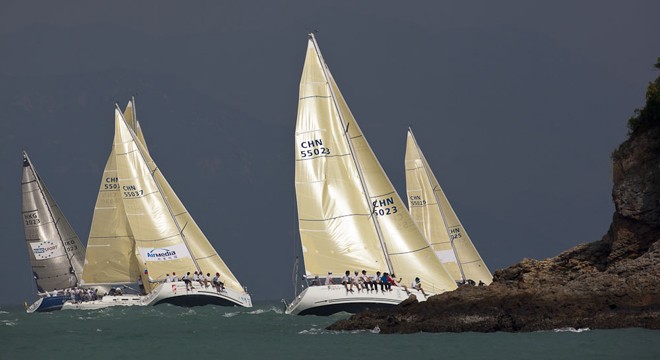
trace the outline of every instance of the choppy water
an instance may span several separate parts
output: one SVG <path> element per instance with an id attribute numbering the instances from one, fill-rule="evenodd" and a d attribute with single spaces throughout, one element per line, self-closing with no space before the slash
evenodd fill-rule
<path id="1" fill-rule="evenodd" d="M 183 308 L 167 305 L 145 308 L 113 308 L 95 311 L 61 311 L 50 313 L 26 314 L 20 306 L 0 307 L 0 359 L 121 359 L 181 358 L 189 360 L 212 358 L 235 359 L 413 359 L 660 359 L 660 331 L 637 329 L 609 330 L 571 330 L 513 334 L 509 333 L 454 333 L 395 335 L 381 335 L 377 331 L 339 332 L 323 330 L 328 325 L 348 314 L 326 317 L 285 315 L 279 302 L 259 303 L 252 309 L 209 306 L 194 308 Z"/>

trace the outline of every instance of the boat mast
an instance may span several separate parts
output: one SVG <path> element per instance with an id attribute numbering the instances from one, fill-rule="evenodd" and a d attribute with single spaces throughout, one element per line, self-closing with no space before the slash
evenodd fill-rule
<path id="1" fill-rule="evenodd" d="M 168 200 L 164 195 L 163 190 L 159 182 L 154 175 L 156 171 L 160 171 L 157 165 L 153 171 L 149 171 L 152 178 L 158 189 L 160 195 L 164 202 L 179 233 L 182 238 L 183 242 L 191 256 L 197 270 L 201 271 L 200 267 L 188 244 L 187 240 L 183 232 L 183 228 L 181 228 L 171 207 Z M 145 156 L 137 140 L 137 136 L 133 130 L 130 126 L 126 126 L 130 133 L 137 147 L 139 153 L 143 160 L 145 164 L 149 164 L 148 163 Z M 119 107 L 117 103 L 115 105 L 124 122 L 125 126 L 127 124 Z"/>
<path id="2" fill-rule="evenodd" d="M 328 68 L 322 55 L 313 33 L 309 33 L 308 35 L 315 47 L 316 53 L 319 58 L 324 75 L 336 110 L 344 130 L 344 135 L 351 151 L 351 155 L 356 166 L 367 204 L 371 210 L 370 212 L 370 216 L 375 227 L 384 255 L 389 272 L 393 274 L 394 270 L 391 261 L 388 255 L 387 247 L 384 241 L 384 237 L 379 224 L 373 214 L 373 210 L 371 206 L 370 196 L 366 185 L 364 181 L 364 176 L 355 153 L 352 142 L 348 134 L 348 126 L 345 121 L 339 108 L 336 95 L 329 81 L 330 77 Z"/>
<path id="3" fill-rule="evenodd" d="M 460 258 L 455 246 L 454 241 L 451 237 L 449 227 L 446 218 L 445 213 L 439 201 L 438 197 L 436 193 L 436 188 L 433 188 L 432 191 L 437 205 L 442 217 L 445 228 L 449 237 L 450 244 L 454 253 L 461 276 L 463 282 L 467 281 L 465 276 Z M 419 154 L 421 159 L 423 160 L 423 164 L 427 163 L 425 158 L 420 149 L 411 128 L 409 126 L 408 130 L 412 138 L 416 148 Z M 432 184 L 430 180 L 431 176 L 428 171 L 427 167 L 423 165 L 423 169 L 428 182 Z"/>
<path id="4" fill-rule="evenodd" d="M 60 242 L 64 249 L 66 254 L 67 260 L 70 266 L 70 271 L 74 277 L 76 281 L 76 285 L 79 285 L 79 280 L 78 275 L 74 266 L 71 260 L 74 255 L 70 255 L 66 245 L 65 245 L 59 228 L 57 225 L 57 221 L 54 216 L 49 202 L 45 195 L 41 181 L 39 176 L 29 157 L 25 151 L 23 151 L 23 155 L 24 163 L 27 163 L 32 173 L 35 178 L 35 181 L 39 189 L 40 193 L 44 200 L 47 209 L 51 219 L 52 220 Z M 55 201 L 54 199 L 51 200 Z"/>

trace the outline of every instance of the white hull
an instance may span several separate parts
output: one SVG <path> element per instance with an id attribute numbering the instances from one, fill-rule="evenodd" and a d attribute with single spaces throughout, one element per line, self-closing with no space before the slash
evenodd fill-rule
<path id="1" fill-rule="evenodd" d="M 296 315 L 330 315 L 339 312 L 345 312 L 354 313 L 366 310 L 371 309 L 395 306 L 407 299 L 411 294 L 416 296 L 419 301 L 427 301 L 425 297 L 433 295 L 429 293 L 425 296 L 419 291 L 412 289 L 405 290 L 401 287 L 393 286 L 391 291 L 369 290 L 363 290 L 359 291 L 354 288 L 352 292 L 348 292 L 343 285 L 332 285 L 330 286 L 313 286 L 307 288 L 295 298 L 293 302 L 287 306 L 286 313 Z"/>
<path id="2" fill-rule="evenodd" d="M 76 303 L 72 301 L 66 301 L 62 307 L 62 310 L 93 310 L 117 306 L 152 306 L 160 304 L 168 303 L 179 306 L 187 307 L 208 305 L 233 306 L 252 307 L 251 296 L 245 292 L 237 292 L 228 288 L 218 293 L 214 287 L 205 287 L 199 284 L 193 284 L 193 290 L 186 290 L 185 282 L 176 282 L 174 283 L 164 283 L 159 285 L 151 292 L 145 296 L 130 294 L 126 295 L 112 296 L 107 295 L 99 300 Z"/>

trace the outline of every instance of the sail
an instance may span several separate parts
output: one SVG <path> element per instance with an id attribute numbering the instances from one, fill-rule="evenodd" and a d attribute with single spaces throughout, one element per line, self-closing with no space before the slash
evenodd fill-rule
<path id="1" fill-rule="evenodd" d="M 22 217 L 27 245 L 34 278 L 39 292 L 51 291 L 55 289 L 62 289 L 76 286 L 82 271 L 85 254 L 84 247 L 34 168 L 27 154 L 23 151 L 22 200 Z"/>
<path id="2" fill-rule="evenodd" d="M 492 276 L 486 265 L 477 251 L 449 202 L 427 162 L 415 139 L 411 129 L 408 130 L 405 161 L 408 203 L 411 215 L 422 230 L 428 242 L 456 282 L 470 279 L 476 282 L 482 281 L 486 284 L 492 283 Z"/>
<path id="3" fill-rule="evenodd" d="M 128 127 L 132 129 L 135 133 L 140 143 L 144 146 L 145 150 L 148 150 L 140 124 L 137 118 L 135 103 L 135 99 L 133 96 L 128 103 L 123 113 L 123 115 Z"/>
<path id="4" fill-rule="evenodd" d="M 135 254 L 142 269 L 148 271 L 149 281 L 163 281 L 167 273 L 177 272 L 182 275 L 189 271 L 200 271 L 206 274 L 220 272 L 225 286 L 243 292 L 243 288 L 219 256 L 185 208 L 133 130 L 129 128 L 121 113 L 115 110 L 115 142 L 114 149 L 117 161 L 117 168 L 123 203 L 136 246 Z"/>
<path id="5" fill-rule="evenodd" d="M 124 210 L 117 172 L 116 159 L 113 146 L 104 170 L 95 206 L 88 242 L 83 275 L 83 284 L 87 285 L 104 284 L 119 284 L 134 283 L 141 274 L 141 270 L 136 257 L 133 236 Z M 132 129 L 136 131 L 142 144 L 147 148 L 142 132 L 136 117 L 134 99 L 130 100 L 123 114 Z"/>
<path id="6" fill-rule="evenodd" d="M 428 245 L 383 170 L 351 113 L 320 53 L 314 37 L 310 35 L 301 84 L 296 133 L 296 189 L 300 232 L 307 274 L 318 274 L 330 270 L 358 270 L 394 272 L 406 282 L 410 282 L 417 276 L 423 279 L 426 289 L 437 292 L 454 289 L 456 285 Z"/>

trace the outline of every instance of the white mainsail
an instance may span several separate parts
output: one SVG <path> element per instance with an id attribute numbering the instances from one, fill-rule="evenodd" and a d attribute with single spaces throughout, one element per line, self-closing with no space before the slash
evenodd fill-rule
<path id="1" fill-rule="evenodd" d="M 406 180 L 409 210 L 413 218 L 422 230 L 428 242 L 451 275 L 455 281 L 462 282 L 470 279 L 476 282 L 480 281 L 489 285 L 492 281 L 492 275 L 470 239 L 434 175 L 418 145 L 411 129 L 408 130 L 405 160 Z"/>
<path id="2" fill-rule="evenodd" d="M 220 272 L 226 287 L 242 292 L 243 288 L 209 242 L 176 195 L 136 134 L 124 119 L 120 110 L 115 109 L 115 134 L 114 151 L 117 162 L 117 170 L 124 209 L 129 222 L 136 248 L 135 255 L 143 271 L 148 273 L 148 279 L 144 285 L 149 289 L 148 282 L 164 281 L 166 273 L 177 272 L 182 275 L 189 271 L 200 271 L 205 274 Z"/>
<path id="3" fill-rule="evenodd" d="M 351 113 L 322 57 L 314 36 L 310 35 L 300 87 L 300 94 L 296 130 L 296 190 L 300 233 L 307 275 L 321 275 L 327 272 L 342 273 L 346 270 L 360 270 L 393 272 L 409 284 L 416 276 L 422 278 L 427 290 L 437 294 L 457 287 L 429 246 L 384 172 Z"/>
<path id="4" fill-rule="evenodd" d="M 81 242 L 37 173 L 26 152 L 23 152 L 22 199 L 22 217 L 27 245 L 34 278 L 39 292 L 51 291 L 56 289 L 60 290 L 76 286 L 82 272 L 85 250 Z"/>
<path id="5" fill-rule="evenodd" d="M 135 283 L 138 277 L 143 273 L 135 255 L 135 242 L 124 209 L 119 181 L 117 173 L 116 158 L 113 146 L 108 159 L 103 174 L 95 207 L 89 237 L 83 275 L 83 284 L 88 286 L 97 285 L 110 285 Z M 146 143 L 136 116 L 134 97 L 128 103 L 124 112 L 125 120 L 135 132 L 146 150 Z"/>

